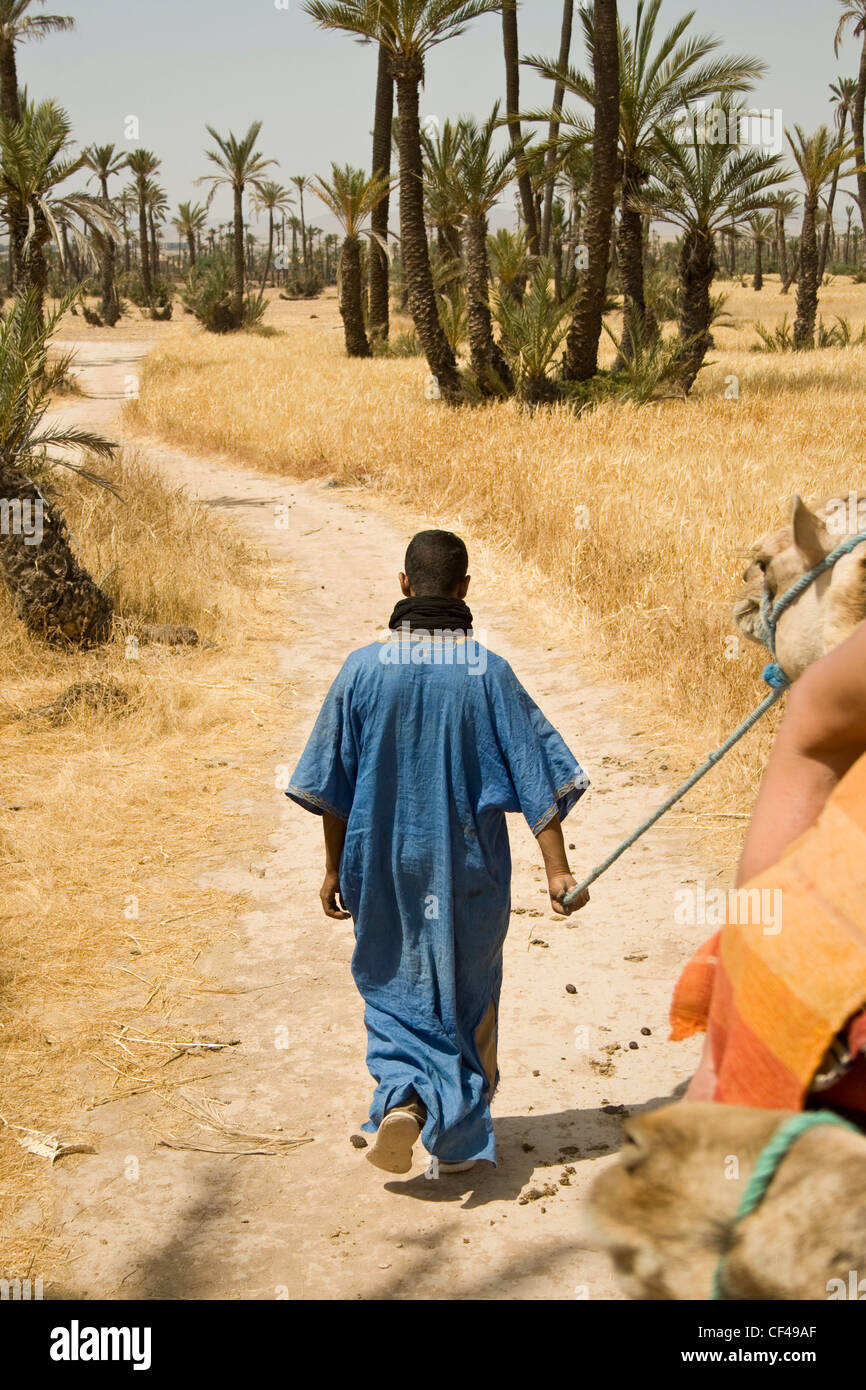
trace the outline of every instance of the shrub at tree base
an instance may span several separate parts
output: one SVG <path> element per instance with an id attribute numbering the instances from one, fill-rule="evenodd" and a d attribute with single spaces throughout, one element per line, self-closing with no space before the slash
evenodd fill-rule
<path id="1" fill-rule="evenodd" d="M 262 321 L 266 308 L 266 302 L 261 294 L 247 295 L 244 300 L 242 317 L 238 318 L 233 306 L 234 281 L 232 264 L 225 255 L 219 253 L 212 257 L 202 258 L 191 270 L 181 294 L 182 305 L 210 332 L 223 334 L 256 327 Z"/>

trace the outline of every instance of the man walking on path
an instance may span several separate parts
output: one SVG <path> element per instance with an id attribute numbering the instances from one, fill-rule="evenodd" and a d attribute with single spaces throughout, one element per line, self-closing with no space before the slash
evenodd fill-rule
<path id="1" fill-rule="evenodd" d="M 350 654 L 328 694 L 287 793 L 296 803 L 322 816 L 327 866 L 320 899 L 329 918 L 355 920 L 352 975 L 365 1001 L 368 1067 L 377 1082 L 366 1130 L 377 1135 L 368 1160 L 386 1172 L 408 1172 L 419 1136 L 441 1172 L 464 1170 L 480 1159 L 496 1161 L 490 1102 L 498 1082 L 497 1023 L 504 943 L 509 923 L 511 863 L 505 813 L 522 811 L 540 845 L 554 912 L 565 915 L 562 898 L 573 886 L 560 824 L 588 787 L 587 775 L 504 661 L 476 642 L 466 598 L 469 582 L 466 546 L 452 533 L 428 530 L 411 541 L 400 580 L 403 597 L 391 616 L 388 638 Z M 589 901 L 585 893 L 572 910 Z"/>

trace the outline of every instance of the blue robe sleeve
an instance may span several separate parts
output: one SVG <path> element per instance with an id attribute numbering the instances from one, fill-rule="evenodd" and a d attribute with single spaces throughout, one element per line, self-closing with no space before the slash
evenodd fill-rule
<path id="1" fill-rule="evenodd" d="M 497 734 L 515 795 L 514 808 L 522 812 L 534 835 L 538 835 L 554 818 L 564 819 L 590 785 L 588 777 L 564 741 L 517 679 L 510 667 L 506 665 L 501 679 L 495 686 L 494 705 Z"/>
<path id="2" fill-rule="evenodd" d="M 351 714 L 352 680 L 345 664 L 329 691 L 286 793 L 290 798 L 309 811 L 320 815 L 325 811 L 345 821 L 349 818 L 354 797 L 358 764 L 358 750 Z"/>

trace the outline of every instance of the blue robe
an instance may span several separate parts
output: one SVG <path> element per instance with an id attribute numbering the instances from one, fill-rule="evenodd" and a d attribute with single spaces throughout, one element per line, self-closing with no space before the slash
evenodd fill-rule
<path id="1" fill-rule="evenodd" d="M 509 922 L 511 862 L 505 813 L 521 811 L 536 835 L 556 816 L 565 818 L 589 783 L 571 752 L 518 681 L 508 664 L 469 637 L 396 634 L 350 654 L 330 689 L 286 795 L 319 815 L 325 810 L 348 823 L 339 876 L 341 897 L 356 926 L 351 972 L 365 1003 L 369 1071 L 378 1082 L 365 1129 L 373 1133 L 388 1110 L 417 1094 L 428 1109 L 421 1142 L 442 1161 L 496 1160 L 489 1104 L 497 1082 L 496 1039 L 503 947 Z"/>

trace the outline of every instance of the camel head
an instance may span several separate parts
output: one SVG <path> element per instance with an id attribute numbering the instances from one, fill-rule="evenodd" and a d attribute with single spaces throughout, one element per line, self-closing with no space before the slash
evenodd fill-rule
<path id="1" fill-rule="evenodd" d="M 723 1294 L 730 1299 L 827 1299 L 842 1283 L 849 1288 L 851 1270 L 857 1270 L 866 1291 L 866 1207 L 862 1195 L 866 1156 L 866 1136 L 824 1125 L 800 1136 L 783 1159 L 759 1208 L 739 1223 L 733 1220 L 760 1152 L 790 1113 L 716 1104 L 677 1103 L 627 1121 L 623 1151 L 594 1182 L 589 1195 L 589 1220 L 594 1241 L 609 1255 L 622 1290 L 631 1297 L 648 1300 L 701 1300 L 709 1298 L 717 1265 L 724 1256 Z"/>
<path id="2" fill-rule="evenodd" d="M 848 499 L 830 499 L 811 509 L 797 495 L 792 504 L 791 520 L 786 527 L 765 534 L 752 548 L 751 559 L 743 577 L 745 583 L 734 605 L 735 621 L 745 636 L 754 641 L 762 641 L 761 602 L 764 593 L 774 602 L 801 576 L 809 571 L 844 540 L 846 535 L 866 530 L 866 502 L 852 506 L 853 493 Z M 783 670 L 793 681 L 811 664 L 846 639 L 866 616 L 866 541 L 813 583 L 780 617 L 776 635 L 776 657 Z"/>

